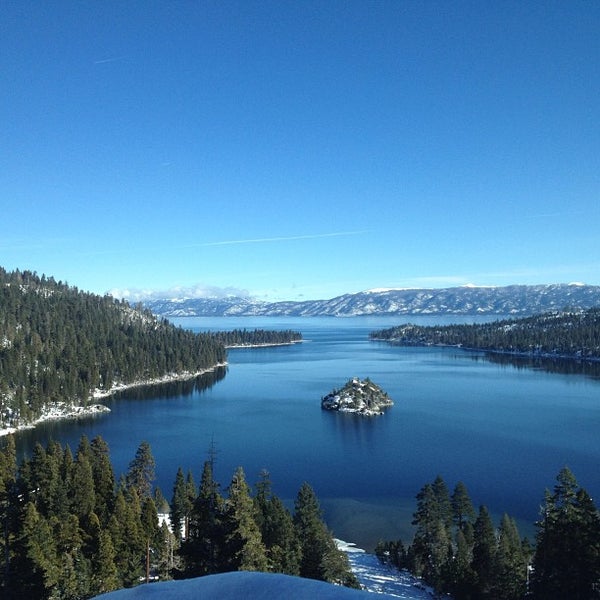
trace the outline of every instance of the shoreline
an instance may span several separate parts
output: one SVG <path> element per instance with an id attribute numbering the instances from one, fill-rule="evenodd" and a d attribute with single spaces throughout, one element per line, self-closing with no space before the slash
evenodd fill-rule
<path id="1" fill-rule="evenodd" d="M 305 340 L 299 339 L 301 340 L 294 340 L 287 342 L 272 343 L 254 344 L 225 345 L 225 349 L 233 349 L 256 348 L 261 348 L 282 346 L 286 346 L 293 345 L 299 343 L 301 343 Z"/>
<path id="2" fill-rule="evenodd" d="M 393 338 L 388 339 L 384 338 L 370 338 L 371 341 L 379 342 L 383 342 L 402 347 L 417 347 L 428 348 L 432 347 L 447 348 L 454 348 L 468 352 L 478 352 L 501 355 L 518 358 L 541 359 L 560 360 L 582 362 L 596 363 L 600 362 L 600 356 L 583 356 L 575 354 L 567 354 L 546 352 L 506 350 L 489 348 L 482 348 L 466 346 L 459 344 L 427 343 L 406 343 Z"/>
<path id="3" fill-rule="evenodd" d="M 33 422 L 13 427 L 0 428 L 0 437 L 12 434 L 28 429 L 33 429 L 39 424 L 47 421 L 56 420 L 74 419 L 93 416 L 110 412 L 110 408 L 102 404 L 97 403 L 91 404 L 85 407 L 80 405 L 76 406 L 69 405 L 64 402 L 57 402 L 47 407 L 46 412 Z M 133 388 L 157 385 L 179 381 L 186 381 L 213 371 L 218 368 L 227 366 L 228 362 L 215 364 L 211 367 L 195 372 L 173 373 L 152 379 L 140 380 L 126 384 L 115 384 L 108 390 L 94 389 L 89 397 L 94 401 L 109 397 L 117 393 Z"/>

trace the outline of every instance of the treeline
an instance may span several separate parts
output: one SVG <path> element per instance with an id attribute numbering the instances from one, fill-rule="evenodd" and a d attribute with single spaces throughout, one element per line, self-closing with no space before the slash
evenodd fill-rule
<path id="1" fill-rule="evenodd" d="M 302 333 L 289 330 L 278 331 L 258 329 L 251 330 L 241 329 L 235 329 L 231 331 L 224 331 L 211 333 L 211 337 L 226 347 L 247 346 L 260 346 L 286 344 L 297 342 L 302 340 Z"/>
<path id="2" fill-rule="evenodd" d="M 100 296 L 80 291 L 75 287 L 29 272 L 8 272 L 0 268 L 0 427 L 12 426 L 30 422 L 40 416 L 49 404 L 60 402 L 85 406 L 92 391 L 96 389 L 110 390 L 114 384 L 150 379 L 173 373 L 195 373 L 226 361 L 226 351 L 220 342 L 208 334 L 197 334 L 174 326 L 166 320 L 159 320 L 148 311 L 108 296 Z"/>
<path id="3" fill-rule="evenodd" d="M 82 436 L 74 456 L 69 447 L 51 442 L 45 449 L 37 443 L 30 458 L 17 465 L 14 439 L 8 435 L 5 450 L 0 452 L 0 521 L 3 533 L 0 539 L 0 597 L 8 599 L 80 599 L 157 579 L 184 578 L 235 570 L 282 572 L 357 587 L 358 583 L 350 571 L 346 556 L 338 550 L 323 521 L 317 497 L 308 483 L 302 486 L 297 496 L 293 516 L 272 492 L 268 475 L 263 472 L 253 497 L 241 467 L 236 470 L 224 495 L 213 477 L 213 460 L 206 460 L 198 488 L 190 472 L 185 478 L 181 469 L 176 473 L 170 509 L 171 528 L 159 515 L 170 510 L 162 492 L 153 486 L 155 462 L 148 442 L 141 442 L 125 476 L 115 479 L 106 442 L 98 436 L 91 441 Z"/>
<path id="4" fill-rule="evenodd" d="M 421 326 L 408 324 L 369 333 L 371 339 L 385 340 L 401 345 L 442 345 L 459 346 L 470 349 L 538 356 L 556 356 L 595 360 L 600 359 L 600 308 L 579 311 L 542 314 L 524 318 L 503 320 L 480 324 L 457 324 L 441 326 Z"/>
<path id="5" fill-rule="evenodd" d="M 375 551 L 381 560 L 421 577 L 440 594 L 451 594 L 454 600 L 562 600 L 589 600 L 600 597 L 600 514 L 586 490 L 580 487 L 571 471 L 565 467 L 559 473 L 553 493 L 546 491 L 537 528 L 535 549 L 527 539 L 521 539 L 515 520 L 505 514 L 496 528 L 486 507 L 482 505 L 476 514 L 465 485 L 459 481 L 451 495 L 443 479 L 438 476 L 434 482 L 423 487 L 418 494 L 413 524 L 416 530 L 412 543 L 406 548 L 401 540 L 380 542 Z"/>

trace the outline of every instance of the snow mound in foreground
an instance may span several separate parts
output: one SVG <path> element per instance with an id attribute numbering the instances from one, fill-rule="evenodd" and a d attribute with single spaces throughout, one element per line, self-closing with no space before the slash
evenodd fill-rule
<path id="1" fill-rule="evenodd" d="M 369 593 L 333 585 L 319 581 L 279 574 L 247 572 L 232 572 L 223 574 L 211 575 L 193 579 L 146 584 L 101 595 L 95 598 L 105 600 L 196 600 L 200 598 L 204 600 L 272 600 L 276 599 L 309 600 L 364 600 Z M 393 600 L 393 596 L 378 594 L 377 598 L 383 600 Z"/>

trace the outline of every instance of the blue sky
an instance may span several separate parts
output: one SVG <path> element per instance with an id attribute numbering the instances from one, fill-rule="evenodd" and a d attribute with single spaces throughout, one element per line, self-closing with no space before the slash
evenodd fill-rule
<path id="1" fill-rule="evenodd" d="M 379 287 L 439 287 L 468 284 L 493 285 L 582 281 L 600 285 L 600 2 L 539 2 L 293 1 L 145 2 L 35 2 L 4 0 L 0 6 L 0 266 L 38 271 L 94 292 L 153 290 L 194 294 L 241 291 L 266 299 L 314 299 Z"/>

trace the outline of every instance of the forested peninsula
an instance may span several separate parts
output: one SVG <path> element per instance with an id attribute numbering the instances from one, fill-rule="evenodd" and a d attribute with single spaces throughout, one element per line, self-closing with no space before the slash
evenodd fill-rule
<path id="1" fill-rule="evenodd" d="M 72 407 L 88 407 L 94 396 L 105 395 L 124 386 L 195 376 L 226 362 L 226 351 L 222 342 L 208 334 L 199 334 L 174 326 L 166 320 L 155 317 L 151 312 L 111 297 L 91 294 L 50 277 L 26 271 L 8 272 L 0 267 L 0 430 L 15 428 L 32 423 L 56 409 L 66 415 Z"/>
<path id="2" fill-rule="evenodd" d="M 227 348 L 250 347 L 263 347 L 292 344 L 302 341 L 302 333 L 290 330 L 275 331 L 260 329 L 249 330 L 243 329 L 235 329 L 230 331 L 223 331 L 211 333 L 212 338 L 222 344 Z"/>
<path id="3" fill-rule="evenodd" d="M 516 319 L 508 319 L 480 324 L 457 324 L 441 326 L 421 326 L 408 324 L 369 333 L 372 340 L 384 340 L 395 344 L 409 346 L 430 346 L 435 345 L 456 346 L 472 350 L 481 350 L 489 352 L 527 356 L 575 359 L 593 361 L 600 361 L 600 307 L 586 310 L 554 312 Z"/>

